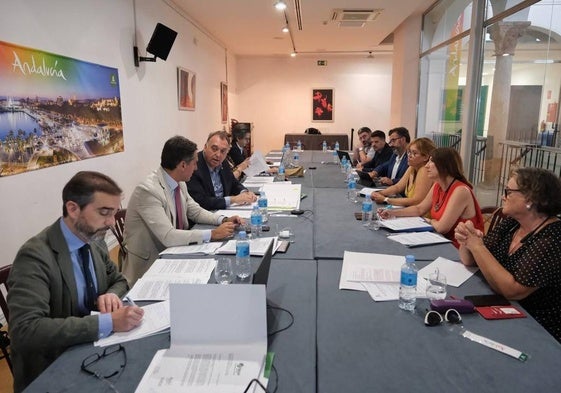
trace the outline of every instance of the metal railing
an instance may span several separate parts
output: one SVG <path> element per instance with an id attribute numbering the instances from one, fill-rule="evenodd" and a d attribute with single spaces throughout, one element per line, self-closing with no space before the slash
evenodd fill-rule
<path id="1" fill-rule="evenodd" d="M 487 138 L 483 137 L 477 137 L 474 155 L 473 168 L 474 168 L 473 175 L 470 181 L 474 186 L 484 180 L 485 162 L 487 147 Z M 433 132 L 431 138 L 437 147 L 451 147 L 460 152 L 461 146 L 461 134 L 453 134 L 437 133 Z"/>

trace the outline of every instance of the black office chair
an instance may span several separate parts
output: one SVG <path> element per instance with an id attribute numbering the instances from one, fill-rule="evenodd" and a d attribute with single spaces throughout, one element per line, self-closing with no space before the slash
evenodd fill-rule
<path id="1" fill-rule="evenodd" d="M 3 330 L 0 330 L 0 348 L 2 355 L 0 358 L 5 358 L 11 371 L 13 374 L 13 370 L 9 352 L 10 340 L 7 332 Z M 0 288 L 4 284 L 7 293 L 9 289 L 7 281 L 12 265 L 8 265 L 0 268 Z M 0 289 L 0 307 L 7 321 L 9 321 L 9 312 L 6 299 L 2 291 Z M 1 323 L 0 327 L 2 327 Z"/>

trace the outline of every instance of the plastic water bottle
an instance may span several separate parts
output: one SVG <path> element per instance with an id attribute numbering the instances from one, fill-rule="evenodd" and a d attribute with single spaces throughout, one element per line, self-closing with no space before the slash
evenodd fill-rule
<path id="1" fill-rule="evenodd" d="M 418 269 L 415 264 L 415 257 L 412 255 L 407 255 L 405 264 L 402 265 L 401 270 L 400 288 L 398 305 L 402 310 L 412 311 L 415 309 L 416 301 L 416 293 Z"/>
<path id="2" fill-rule="evenodd" d="M 327 144 L 325 140 L 324 140 L 322 144 L 322 151 L 325 152 L 327 151 Z"/>
<path id="3" fill-rule="evenodd" d="M 252 209 L 251 215 L 250 218 L 250 222 L 252 237 L 255 238 L 259 237 L 262 229 L 262 216 L 259 205 L 254 205 Z"/>
<path id="4" fill-rule="evenodd" d="M 338 155 L 336 150 L 333 150 L 333 163 L 338 165 L 339 161 Z"/>
<path id="5" fill-rule="evenodd" d="M 338 141 L 336 141 L 335 146 L 335 150 L 338 151 L 340 146 Z"/>
<path id="6" fill-rule="evenodd" d="M 281 162 L 279 166 L 277 177 L 278 180 L 280 181 L 284 181 L 285 179 L 285 168 L 283 163 Z"/>
<path id="7" fill-rule="evenodd" d="M 245 231 L 240 231 L 236 243 L 236 275 L 240 281 L 246 282 L 251 281 L 251 276 L 253 272 L 251 264 L 250 255 L 250 245 Z"/>
<path id="8" fill-rule="evenodd" d="M 372 218 L 373 204 L 372 200 L 369 195 L 366 195 L 362 204 L 362 216 L 363 226 L 368 227 L 370 227 L 370 225 Z"/>
<path id="9" fill-rule="evenodd" d="M 346 172 L 346 168 L 347 160 L 345 156 L 343 156 L 343 158 L 341 160 L 341 172 L 344 173 Z"/>
<path id="10" fill-rule="evenodd" d="M 290 151 L 291 150 L 290 145 L 289 141 L 288 143 L 287 141 L 285 145 L 285 150 L 288 151 Z"/>
<path id="11" fill-rule="evenodd" d="M 261 214 L 262 218 L 262 222 L 264 223 L 268 221 L 268 200 L 266 195 L 264 191 L 261 191 L 258 200 L 258 204 Z"/>
<path id="12" fill-rule="evenodd" d="M 302 144 L 300 140 L 298 140 L 297 143 L 297 150 L 300 151 L 302 150 Z"/>
<path id="13" fill-rule="evenodd" d="M 292 163 L 295 167 L 300 165 L 299 160 L 299 152 L 298 150 L 294 150 L 293 152 Z"/>
<path id="14" fill-rule="evenodd" d="M 357 201 L 356 181 L 355 177 L 351 174 L 350 173 L 348 177 L 347 188 L 347 196 L 348 200 L 354 203 L 358 202 Z"/>

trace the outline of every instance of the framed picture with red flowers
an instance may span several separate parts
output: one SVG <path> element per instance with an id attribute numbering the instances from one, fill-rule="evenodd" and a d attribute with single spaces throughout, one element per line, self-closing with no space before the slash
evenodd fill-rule
<path id="1" fill-rule="evenodd" d="M 312 89 L 312 122 L 334 122 L 334 106 L 333 102 L 334 94 L 334 89 L 330 88 L 323 89 Z"/>

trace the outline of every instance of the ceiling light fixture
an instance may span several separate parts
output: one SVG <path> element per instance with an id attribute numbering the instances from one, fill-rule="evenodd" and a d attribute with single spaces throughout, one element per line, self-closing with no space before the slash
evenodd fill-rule
<path id="1" fill-rule="evenodd" d="M 293 51 L 290 56 L 292 57 L 296 57 L 297 53 L 294 51 Z"/>
<path id="2" fill-rule="evenodd" d="M 284 11 L 287 7 L 286 3 L 283 0 L 279 0 L 274 4 L 275 8 L 279 11 Z"/>
<path id="3" fill-rule="evenodd" d="M 282 29 L 281 31 L 284 33 L 288 33 L 289 32 L 289 28 L 288 25 L 285 25 Z"/>

